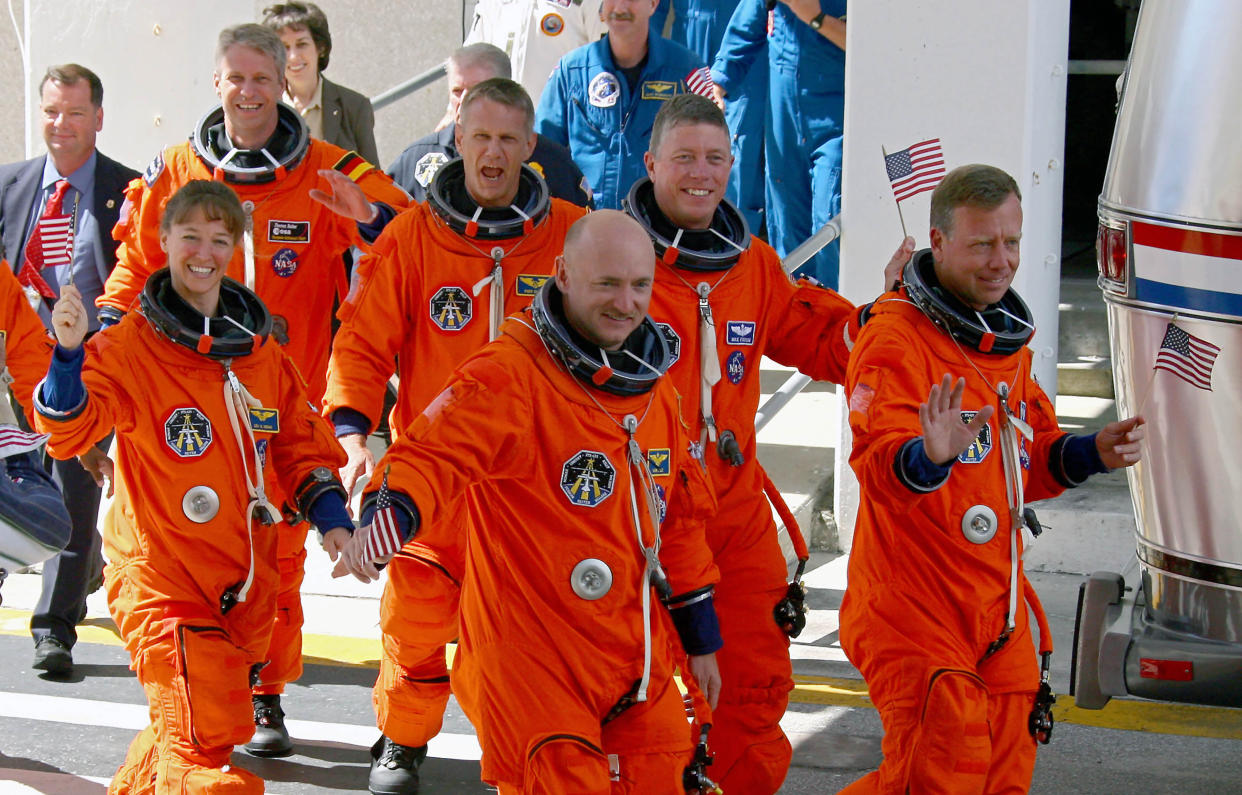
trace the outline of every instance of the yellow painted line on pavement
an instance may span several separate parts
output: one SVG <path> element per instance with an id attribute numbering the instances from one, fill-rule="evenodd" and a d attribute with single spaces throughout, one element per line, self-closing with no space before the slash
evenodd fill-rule
<path id="1" fill-rule="evenodd" d="M 1235 709 L 1128 699 L 1113 699 L 1104 710 L 1089 710 L 1076 707 L 1072 696 L 1064 695 L 1058 697 L 1054 712 L 1055 722 L 1119 730 L 1238 740 L 1242 740 L 1242 709 Z M 358 667 L 378 669 L 381 651 L 379 639 L 311 634 L 303 634 L 303 660 L 305 664 Z M 789 695 L 792 703 L 874 709 L 864 680 L 796 675 L 794 691 Z M 123 646 L 113 622 L 106 618 L 89 619 L 78 627 L 79 642 Z M 0 608 L 0 635 L 28 635 L 29 611 Z M 447 656 L 451 664 L 456 645 L 450 644 Z"/>

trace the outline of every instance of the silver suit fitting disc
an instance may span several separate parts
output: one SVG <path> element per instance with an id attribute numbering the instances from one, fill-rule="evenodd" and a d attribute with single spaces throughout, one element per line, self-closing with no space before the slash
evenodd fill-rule
<path id="1" fill-rule="evenodd" d="M 967 540 L 976 544 L 985 544 L 995 536 L 997 529 L 997 518 L 995 512 L 989 507 L 985 505 L 976 505 L 969 508 L 963 516 L 961 524 L 962 531 Z"/>
<path id="2" fill-rule="evenodd" d="M 571 574 L 571 586 L 575 594 L 585 600 L 596 600 L 602 598 L 610 591 L 613 580 L 613 575 L 610 568 L 604 561 L 597 559 L 584 559 L 575 566 Z"/>
<path id="3" fill-rule="evenodd" d="M 208 486 L 199 485 L 191 488 L 185 493 L 182 503 L 183 511 L 187 518 L 197 523 L 206 523 L 216 516 L 220 507 L 220 500 L 216 492 Z"/>

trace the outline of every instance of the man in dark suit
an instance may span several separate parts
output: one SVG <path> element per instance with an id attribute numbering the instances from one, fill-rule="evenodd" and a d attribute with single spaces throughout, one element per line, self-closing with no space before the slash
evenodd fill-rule
<path id="1" fill-rule="evenodd" d="M 485 80 L 495 77 L 511 78 L 512 67 L 508 56 L 497 47 L 483 42 L 458 48 L 448 59 L 449 104 L 444 127 L 410 144 L 388 168 L 388 174 L 417 201 L 424 201 L 428 187 L 440 166 L 459 156 L 454 141 L 456 116 L 463 96 L 472 87 Z M 539 135 L 533 153 L 527 163 L 544 177 L 551 195 L 580 206 L 592 208 L 592 194 L 589 185 L 565 146 Z"/>
<path id="2" fill-rule="evenodd" d="M 50 326 L 50 311 L 63 284 L 74 283 L 89 306 L 99 294 L 116 261 L 117 244 L 110 235 L 123 205 L 126 185 L 140 174 L 97 152 L 94 143 L 103 123 L 102 83 L 92 71 L 74 63 L 49 67 L 40 84 L 41 129 L 48 153 L 27 161 L 0 166 L 0 253 L 11 263 L 45 326 Z M 100 447 L 80 460 L 52 461 L 52 473 L 62 490 L 74 529 L 66 550 L 44 563 L 42 592 L 30 622 L 35 645 L 33 668 L 64 675 L 73 669 L 71 650 L 76 640 L 76 626 L 86 615 L 86 597 L 100 579 L 102 562 L 97 521 L 101 490 L 95 479 L 110 475 L 110 464 L 103 451 L 107 440 L 101 440 Z M 55 257 L 42 234 L 27 246 L 44 215 L 67 219 L 72 250 Z M 55 195 L 60 194 L 60 213 L 46 212 Z M 98 330 L 98 320 L 91 319 L 91 331 Z M 68 187 L 57 188 L 60 181 L 68 181 Z"/>

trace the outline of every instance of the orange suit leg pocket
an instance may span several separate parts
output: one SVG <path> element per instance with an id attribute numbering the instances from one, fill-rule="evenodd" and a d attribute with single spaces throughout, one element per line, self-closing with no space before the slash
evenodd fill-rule
<path id="1" fill-rule="evenodd" d="M 171 642 L 149 646 L 137 663 L 137 673 L 145 688 L 157 719 L 157 741 L 162 748 L 172 746 L 192 757 L 200 757 L 205 766 L 218 766 L 226 763 L 234 745 L 248 741 L 253 731 L 246 656 L 219 626 L 179 623 L 173 628 Z"/>
<path id="2" fill-rule="evenodd" d="M 989 719 L 989 694 L 986 686 L 979 677 L 967 670 L 939 669 L 930 673 L 921 710 L 907 752 L 909 763 L 909 792 L 963 795 L 985 792 L 992 753 Z"/>
<path id="3" fill-rule="evenodd" d="M 580 793 L 584 795 L 609 795 L 613 792 L 607 757 L 600 748 L 583 738 L 573 735 L 546 735 L 534 740 L 528 752 L 523 783 L 520 789 L 499 788 L 501 793 L 510 792 L 525 795 L 562 795 L 566 793 Z"/>

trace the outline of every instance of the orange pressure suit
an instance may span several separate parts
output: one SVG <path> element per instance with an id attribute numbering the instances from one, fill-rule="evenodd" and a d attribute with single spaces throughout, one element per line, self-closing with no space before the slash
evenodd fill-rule
<path id="1" fill-rule="evenodd" d="M 845 790 L 852 793 L 1017 793 L 1029 790 L 1037 746 L 1026 725 L 1039 681 L 1026 603 L 1041 615 L 1036 597 L 1021 569 L 1022 537 L 1011 525 L 1002 450 L 1004 408 L 995 389 L 1008 388 L 1007 409 L 1032 427 L 1033 439 L 1015 438 L 1026 500 L 1056 497 L 1068 484 L 1055 477 L 1049 464 L 1065 435 L 1059 430 L 1053 405 L 1032 377 L 1030 350 L 1024 346 L 1009 354 L 981 353 L 950 337 L 909 302 L 906 290 L 878 300 L 852 354 L 847 381 L 854 441 L 850 462 L 860 481 L 861 498 L 840 623 L 842 647 L 864 676 L 885 728 L 882 767 Z M 903 446 L 922 435 L 918 408 L 945 373 L 966 377 L 963 414 L 991 404 L 997 410 L 972 446 L 958 457 L 942 485 L 925 486 L 912 482 L 899 462 Z M 966 531 L 972 520 L 991 511 L 991 540 L 971 542 Z M 1012 634 L 996 652 L 988 649 L 1001 636 L 1011 612 L 1011 575 L 1018 581 Z"/>
<path id="2" fill-rule="evenodd" d="M 242 201 L 253 230 L 254 289 L 273 315 L 273 335 L 306 378 L 310 398 L 317 404 L 323 394 L 332 340 L 331 319 L 337 297 L 345 294 L 345 275 L 341 255 L 352 245 L 365 246 L 354 219 L 342 216 L 309 197 L 308 192 L 324 183 L 317 170 L 335 168 L 356 181 L 370 200 L 387 204 L 399 211 L 408 205 L 408 196 L 387 176 L 357 155 L 318 139 L 311 139 L 306 154 L 295 167 L 266 182 L 242 183 L 223 178 Z M 127 212 L 123 212 L 113 234 L 120 241 L 116 265 L 97 304 L 123 313 L 130 310 L 149 275 L 167 263 L 159 242 L 161 217 L 168 200 L 191 179 L 212 180 L 213 174 L 188 141 L 166 148 L 126 190 Z M 303 615 L 300 598 L 308 524 L 301 522 L 279 533 L 281 584 L 269 666 L 264 667 L 256 693 L 275 694 L 300 677 Z M 240 246 L 230 262 L 228 277 L 245 282 L 245 254 Z"/>
<path id="3" fill-rule="evenodd" d="M 690 257 L 681 258 L 705 232 L 683 232 L 678 259 L 667 253 L 657 265 L 650 315 L 670 336 L 677 357 L 668 372 L 682 396 L 684 414 L 693 421 L 719 502 L 719 512 L 707 522 L 707 537 L 722 579 L 714 601 L 726 647 L 719 658 L 723 687 L 711 734 L 711 746 L 716 758 L 709 772 L 727 792 L 776 793 L 785 777 L 793 751 L 779 724 L 793 686 L 788 637 L 776 623 L 772 611 L 786 594 L 788 572 L 764 488 L 765 474 L 757 458 L 754 423 L 760 396 L 760 361 L 764 355 L 819 379 L 842 383 L 849 352 L 846 341 L 855 326 L 858 310 L 839 294 L 804 282 L 792 283 L 772 247 L 754 238 L 736 241 L 745 248 L 734 264 L 712 270 L 684 267 Z M 714 418 L 715 444 L 707 429 L 702 392 L 704 334 L 699 290 L 703 289 L 714 326 L 714 343 L 720 378 L 710 390 L 709 414 Z M 643 181 L 631 194 L 643 209 L 634 215 L 650 230 L 653 216 L 658 229 L 663 220 Z M 727 431 L 735 437 L 742 462 L 734 466 L 718 439 Z M 717 213 L 737 214 L 733 206 L 723 203 Z M 657 253 L 669 251 L 656 239 Z"/>
<path id="4" fill-rule="evenodd" d="M 639 467 L 648 467 L 663 519 L 659 556 L 673 594 L 708 593 L 717 573 L 703 538 L 703 520 L 715 509 L 710 487 L 689 443 L 672 384 L 661 378 L 649 393 L 621 396 L 584 386 L 552 359 L 525 312 L 505 322 L 502 336 L 460 367 L 450 383 L 387 454 L 393 492 L 410 498 L 424 522 L 461 527 L 447 515 L 466 507 L 469 542 L 460 602 L 461 634 L 454 669 L 454 694 L 477 730 L 483 751 L 482 778 L 503 793 L 682 795 L 681 776 L 693 747 L 674 679 L 673 627 L 650 585 L 634 522 L 640 516 L 642 543 L 650 548 L 655 540 Z M 612 577 L 603 594 L 581 595 L 574 583 L 581 566 L 594 565 L 597 576 L 584 584 L 597 587 L 604 567 Z M 644 651 L 652 656 L 646 699 L 620 711 L 644 679 Z M 633 437 L 642 458 L 633 467 L 627 459 L 627 442 Z M 644 608 L 651 609 L 651 640 L 644 646 Z M 622 428 L 627 416 L 641 418 L 631 438 Z"/>
<path id="5" fill-rule="evenodd" d="M 324 414 L 346 407 L 365 415 L 373 430 L 383 411 L 384 386 L 395 366 L 401 384 L 389 424 L 396 439 L 438 393 L 455 367 L 488 342 L 494 294 L 492 284 L 476 291 L 475 285 L 491 276 L 497 264 L 491 253 L 499 248 L 503 283 L 503 314 L 521 310 L 550 273 L 569 226 L 586 211 L 554 197 L 546 216 L 526 234 L 501 240 L 471 239 L 456 233 L 429 204 L 418 204 L 392 221 L 358 266 L 360 285 L 338 314 L 342 322 L 331 357 Z M 444 646 L 457 637 L 458 592 L 463 574 L 464 534 L 450 513 L 445 522 L 429 524 L 390 562 L 380 610 L 384 652 L 373 696 L 378 728 L 393 742 L 419 748 L 439 732 L 450 689 Z M 447 178 L 454 168 L 452 163 L 440 170 Z"/>
<path id="6" fill-rule="evenodd" d="M 46 372 L 54 341 L 48 334 L 40 319 L 31 307 L 8 262 L 0 259 L 0 328 L 5 336 L 0 341 L 0 367 L 7 366 L 13 379 L 12 390 L 23 409 L 28 423 L 33 426 L 34 421 L 32 397 L 35 387 Z"/>
<path id="7" fill-rule="evenodd" d="M 226 767 L 234 745 L 247 742 L 254 730 L 249 702 L 251 667 L 266 660 L 278 585 L 277 534 L 288 527 L 247 521 L 255 459 L 265 460 L 266 493 L 292 495 L 317 467 L 338 468 L 345 459 L 327 424 L 311 409 L 299 371 L 278 346 L 261 336 L 250 354 L 230 359 L 208 358 L 161 335 L 143 313 L 134 312 L 88 341 L 82 380 L 88 394 L 79 408 L 61 414 L 39 404 L 38 427 L 52 434 L 50 453 L 61 458 L 81 453 L 116 427 L 118 481 L 115 502 L 104 524 L 108 605 L 148 698 L 153 721 L 133 742 L 109 789 L 109 793 L 263 793 L 263 781 L 244 769 Z M 226 405 L 230 371 L 257 402 L 250 416 L 254 440 L 233 426 Z M 219 510 L 210 511 L 210 498 L 196 486 L 214 491 Z"/>

